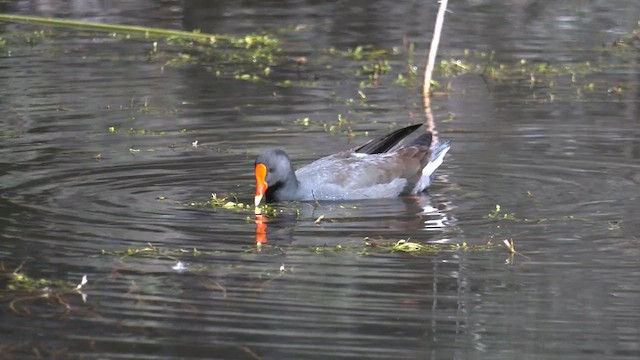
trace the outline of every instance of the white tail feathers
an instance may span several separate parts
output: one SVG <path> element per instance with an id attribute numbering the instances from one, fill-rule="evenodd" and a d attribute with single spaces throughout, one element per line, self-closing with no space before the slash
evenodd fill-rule
<path id="1" fill-rule="evenodd" d="M 435 176 L 436 171 L 439 166 L 443 163 L 444 158 L 446 154 L 449 150 L 451 146 L 451 141 L 447 140 L 442 142 L 437 143 L 431 151 L 431 153 L 429 161 L 422 171 L 422 175 L 420 179 L 416 184 L 412 191 L 413 194 L 424 191 L 428 187 L 429 187 Z"/>

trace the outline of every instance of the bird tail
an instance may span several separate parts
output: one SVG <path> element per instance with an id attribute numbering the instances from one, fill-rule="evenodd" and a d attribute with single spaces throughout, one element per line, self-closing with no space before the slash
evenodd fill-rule
<path id="1" fill-rule="evenodd" d="M 412 193 L 417 193 L 422 191 L 429 187 L 431 183 L 435 177 L 436 170 L 443 162 L 444 158 L 446 154 L 449 150 L 451 146 L 451 140 L 443 141 L 437 143 L 431 150 L 429 161 L 422 170 L 422 174 L 420 179 L 413 189 Z"/>

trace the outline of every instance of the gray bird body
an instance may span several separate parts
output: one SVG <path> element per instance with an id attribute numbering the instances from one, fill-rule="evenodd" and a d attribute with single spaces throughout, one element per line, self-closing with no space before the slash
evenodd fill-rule
<path id="1" fill-rule="evenodd" d="M 295 171 L 288 156 L 281 150 L 268 150 L 257 157 L 256 164 L 264 164 L 267 169 L 266 182 L 268 186 L 266 193 L 266 201 L 275 201 L 296 200 L 300 201 L 315 200 L 342 200 L 395 197 L 406 194 L 414 194 L 424 191 L 430 184 L 437 169 L 450 147 L 450 141 L 441 142 L 431 149 L 432 133 L 426 132 L 405 146 L 395 146 L 402 140 L 417 129 L 421 125 L 412 125 L 371 141 L 354 149 L 323 157 Z"/>

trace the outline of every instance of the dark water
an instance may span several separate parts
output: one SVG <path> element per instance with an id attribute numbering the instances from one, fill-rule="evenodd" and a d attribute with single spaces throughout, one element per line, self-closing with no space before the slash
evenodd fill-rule
<path id="1" fill-rule="evenodd" d="M 214 75 L 202 65 L 164 66 L 162 61 L 146 61 L 153 41 L 116 39 L 80 31 L 59 31 L 30 42 L 11 43 L 0 47 L 0 187 L 0 262 L 4 268 L 3 287 L 14 268 L 31 277 L 78 282 L 85 273 L 89 281 L 82 290 L 87 297 L 51 286 L 51 291 L 0 292 L 0 358 L 172 359 L 177 358 L 279 359 L 373 358 L 378 359 L 637 359 L 640 355 L 640 200 L 640 52 L 636 46 L 619 52 L 608 51 L 613 40 L 636 28 L 640 7 L 635 1 L 615 1 L 470 1 L 451 4 L 441 45 L 442 58 L 458 57 L 465 50 L 495 52 L 496 61 L 516 65 L 520 60 L 564 66 L 587 61 L 610 65 L 578 77 L 574 83 L 567 74 L 532 84 L 528 77 L 499 81 L 468 73 L 450 80 L 450 94 L 432 99 L 437 131 L 455 143 L 428 195 L 414 198 L 323 204 L 315 212 L 309 204 L 288 204 L 267 225 L 267 246 L 257 252 L 253 213 L 187 206 L 208 199 L 211 193 L 236 194 L 243 203 L 253 200 L 252 158 L 262 149 L 280 145 L 301 163 L 366 140 L 364 130 L 374 135 L 423 119 L 419 89 L 395 84 L 394 77 L 406 67 L 408 54 L 402 39 L 417 43 L 415 63 L 422 64 L 436 11 L 435 2 L 350 1 L 329 3 L 308 1 L 232 2 L 187 1 L 71 2 L 24 1 L 3 3 L 4 12 L 233 34 L 305 26 L 304 31 L 284 33 L 284 51 L 291 56 L 308 56 L 308 64 L 284 63 L 274 67 L 273 80 L 315 81 L 312 86 L 277 87 L 271 82 L 252 83 Z M 354 75 L 360 63 L 350 57 L 328 57 L 327 48 L 351 49 L 364 44 L 400 52 L 389 60 L 393 70 L 375 86 L 365 88 L 366 104 L 350 103 L 365 77 Z M 363 245 L 365 237 L 389 242 L 408 238 L 419 243 L 484 245 L 512 237 L 521 256 L 510 258 L 505 248 L 494 246 L 485 251 L 450 251 L 413 255 L 368 249 Z M 314 123 L 336 123 L 338 114 L 347 118 L 359 136 L 332 135 L 320 127 L 296 125 L 295 120 L 307 117 Z M 3 23 L 0 37 L 41 28 Z M 159 251 L 125 258 L 108 252 L 143 249 L 151 245 Z M 498 204 L 516 220 L 487 219 Z M 145 129 L 145 135 L 108 130 Z M 621 86 L 621 96 L 606 90 Z M 318 225 L 312 222 L 320 215 L 327 217 Z M 179 259 L 187 269 L 173 269 Z"/>

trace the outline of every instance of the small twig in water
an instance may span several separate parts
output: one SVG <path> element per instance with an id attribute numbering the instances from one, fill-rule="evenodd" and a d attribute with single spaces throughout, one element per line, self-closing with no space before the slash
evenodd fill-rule
<path id="1" fill-rule="evenodd" d="M 314 200 L 314 210 L 320 206 L 320 205 L 316 196 L 315 195 L 314 191 L 312 189 L 312 196 Z"/>
<path id="2" fill-rule="evenodd" d="M 515 244 L 513 240 L 514 239 L 505 239 L 504 238 L 503 243 L 507 248 L 509 252 L 512 256 L 515 255 L 519 255 L 527 259 L 531 259 L 527 256 L 523 255 L 523 254 L 516 251 L 515 248 Z"/>
<path id="3" fill-rule="evenodd" d="M 433 69 L 434 68 L 437 51 L 439 45 L 440 37 L 444 20 L 444 16 L 447 6 L 448 0 L 440 0 L 440 5 L 436 20 L 433 37 L 431 43 L 427 64 L 425 69 L 425 73 L 423 87 L 423 96 L 425 99 L 429 97 L 430 85 Z"/>

